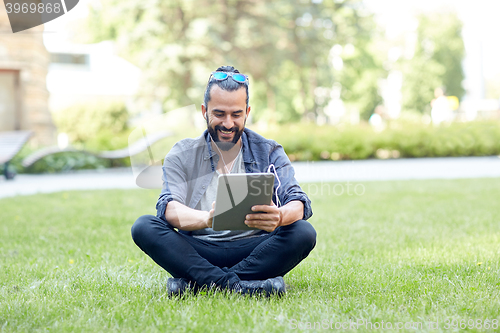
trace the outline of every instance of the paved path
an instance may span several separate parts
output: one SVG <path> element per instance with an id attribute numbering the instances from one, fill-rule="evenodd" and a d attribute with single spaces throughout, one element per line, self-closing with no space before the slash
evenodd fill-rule
<path id="1" fill-rule="evenodd" d="M 301 182 L 332 181 L 370 181 L 393 180 L 428 179 L 484 178 L 493 177 L 500 177 L 500 157 L 496 156 L 489 157 L 469 157 L 447 158 L 428 158 L 406 159 L 382 160 L 333 161 L 317 162 L 298 162 L 294 164 L 297 175 L 297 179 Z"/>
<path id="2" fill-rule="evenodd" d="M 433 158 L 382 160 L 334 161 L 310 162 L 297 162 L 293 163 L 298 181 L 303 183 L 310 182 L 369 181 L 394 180 L 425 179 L 480 178 L 493 177 L 500 177 L 500 157 L 487 157 Z M 61 174 L 51 174 L 35 175 L 21 174 L 11 181 L 7 181 L 0 175 L 0 198 L 21 195 L 27 195 L 39 193 L 46 193 L 69 190 L 110 189 L 122 189 L 137 188 L 131 170 L 126 168 L 95 171 L 79 171 Z"/>

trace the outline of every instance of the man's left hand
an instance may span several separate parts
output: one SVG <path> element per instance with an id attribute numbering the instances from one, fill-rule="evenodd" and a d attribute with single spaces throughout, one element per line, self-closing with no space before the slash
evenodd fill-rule
<path id="1" fill-rule="evenodd" d="M 271 232 L 281 225 L 282 219 L 282 214 L 273 201 L 271 205 L 256 205 L 252 207 L 252 211 L 261 212 L 261 213 L 248 214 L 246 217 L 245 224 L 250 227 L 259 229 Z"/>

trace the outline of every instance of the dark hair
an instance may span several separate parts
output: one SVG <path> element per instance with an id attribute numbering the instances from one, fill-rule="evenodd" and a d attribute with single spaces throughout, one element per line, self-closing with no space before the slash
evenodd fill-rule
<path id="1" fill-rule="evenodd" d="M 212 80 L 208 82 L 204 95 L 204 102 L 205 108 L 208 108 L 208 103 L 211 99 L 210 92 L 213 85 L 215 84 L 224 90 L 229 91 L 235 91 L 239 89 L 243 86 L 246 90 L 246 106 L 248 109 L 249 99 L 248 84 L 236 82 L 235 80 L 229 78 L 221 81 L 216 80 Z M 216 71 L 226 72 L 239 73 L 239 71 L 232 66 L 220 66 Z"/>

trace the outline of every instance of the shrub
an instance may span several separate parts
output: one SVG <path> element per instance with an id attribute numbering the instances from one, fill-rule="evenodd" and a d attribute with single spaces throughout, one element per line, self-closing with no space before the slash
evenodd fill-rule
<path id="1" fill-rule="evenodd" d="M 435 127 L 430 125 L 399 121 L 390 123 L 387 129 L 379 133 L 375 132 L 367 124 L 361 124 L 357 126 L 318 126 L 310 124 L 289 124 L 262 134 L 279 142 L 284 148 L 291 160 L 350 159 L 362 159 L 388 156 L 389 157 L 435 157 L 458 156 L 484 156 L 500 154 L 500 122 L 496 121 L 482 122 L 456 123 L 446 126 Z M 377 154 L 377 151 L 387 151 L 391 154 L 381 153 Z"/>
<path id="2" fill-rule="evenodd" d="M 101 100 L 83 104 L 79 104 L 57 112 L 53 114 L 54 120 L 59 131 L 67 134 L 72 145 L 79 147 L 97 151 L 119 149 L 128 146 L 128 137 L 129 131 L 127 123 L 129 118 L 129 114 L 123 102 Z"/>
<path id="3" fill-rule="evenodd" d="M 373 131 L 371 127 L 366 124 L 361 124 L 357 126 L 318 126 L 311 124 L 289 124 L 274 128 L 266 132 L 258 132 L 266 137 L 276 140 L 281 144 L 292 161 L 323 160 L 327 159 L 338 160 L 348 160 L 374 158 L 470 156 L 477 156 L 500 155 L 500 121 L 456 123 L 446 126 L 437 127 L 409 122 L 399 121 L 390 123 L 387 129 L 379 133 Z M 12 166 L 19 172 L 54 172 L 81 169 L 131 165 L 128 158 L 113 161 L 105 160 L 87 154 L 74 152 L 60 153 L 46 157 L 27 170 L 23 170 L 19 162 L 32 151 L 26 145 L 14 160 Z M 126 147 L 128 134 L 124 132 L 112 137 L 109 131 L 104 130 L 97 134 L 93 141 L 89 140 L 86 144 L 95 143 L 95 147 L 106 147 L 114 145 L 113 140 L 123 140 Z M 166 153 L 174 143 L 183 137 L 177 136 L 169 139 L 166 146 L 157 147 L 159 156 Z M 106 149 L 119 149 L 114 147 Z"/>
<path id="4" fill-rule="evenodd" d="M 44 158 L 38 161 L 28 168 L 24 170 L 24 172 L 31 173 L 49 173 L 62 172 L 71 170 L 92 169 L 102 169 L 110 166 L 111 161 L 100 158 L 95 156 L 80 152 L 63 152 L 44 157 Z"/>

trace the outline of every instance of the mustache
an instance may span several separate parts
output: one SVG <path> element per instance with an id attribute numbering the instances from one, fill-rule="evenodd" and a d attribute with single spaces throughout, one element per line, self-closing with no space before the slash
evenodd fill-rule
<path id="1" fill-rule="evenodd" d="M 214 127 L 215 131 L 220 130 L 228 132 L 228 131 L 237 132 L 238 130 L 237 126 L 230 129 L 225 128 L 224 126 L 218 125 Z"/>

